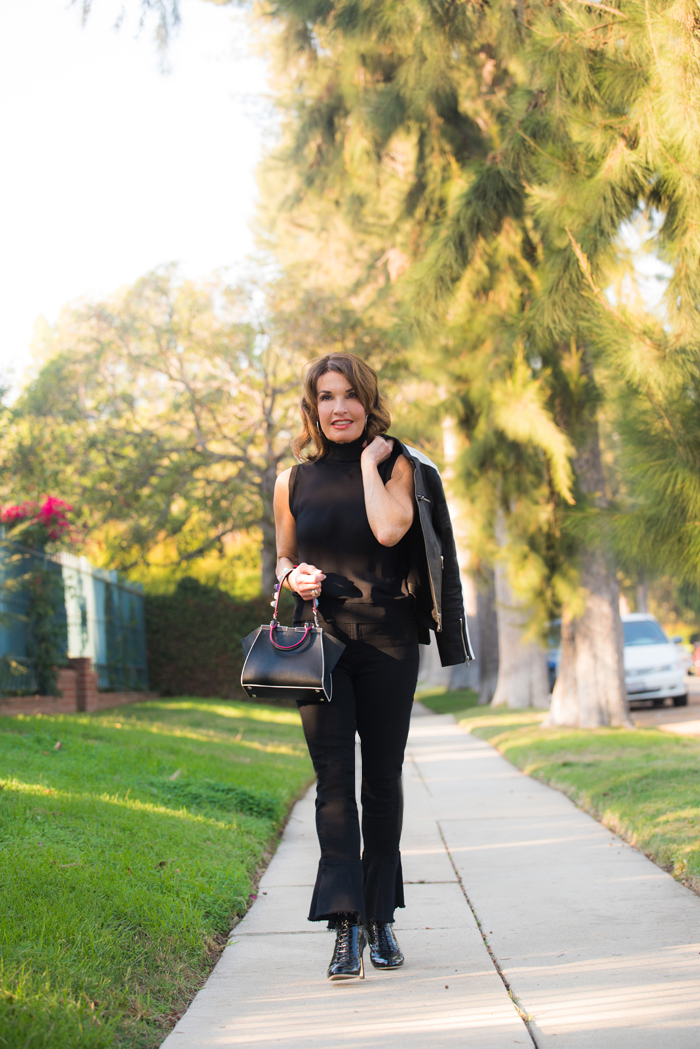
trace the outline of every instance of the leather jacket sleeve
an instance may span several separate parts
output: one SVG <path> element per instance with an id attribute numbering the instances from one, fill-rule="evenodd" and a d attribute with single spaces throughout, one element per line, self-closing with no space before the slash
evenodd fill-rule
<path id="1" fill-rule="evenodd" d="M 432 516 L 435 532 L 442 549 L 442 578 L 441 597 L 442 629 L 436 635 L 437 645 L 443 666 L 458 665 L 474 658 L 469 641 L 466 625 L 461 578 L 452 525 L 442 482 L 438 471 L 434 468 L 427 471 L 427 483 L 432 493 Z"/>
<path id="2" fill-rule="evenodd" d="M 458 665 L 475 658 L 470 644 L 463 602 L 461 578 L 450 515 L 439 471 L 425 455 L 416 449 L 402 445 L 403 454 L 414 464 L 414 472 L 417 519 L 412 530 L 414 538 L 414 558 L 410 589 L 416 599 L 416 609 L 421 643 L 429 643 L 428 629 L 435 631 L 442 666 Z"/>

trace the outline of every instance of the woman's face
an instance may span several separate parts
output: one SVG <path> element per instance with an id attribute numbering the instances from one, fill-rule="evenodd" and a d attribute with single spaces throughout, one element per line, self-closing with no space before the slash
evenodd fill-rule
<path id="1" fill-rule="evenodd" d="M 344 375 L 331 371 L 323 374 L 319 379 L 317 385 L 317 406 L 320 428 L 327 439 L 337 443 L 348 443 L 361 437 L 365 429 L 366 412 L 354 389 Z"/>

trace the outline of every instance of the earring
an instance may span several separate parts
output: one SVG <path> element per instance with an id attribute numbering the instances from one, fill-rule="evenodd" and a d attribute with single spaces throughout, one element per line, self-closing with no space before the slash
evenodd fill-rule
<path id="1" fill-rule="evenodd" d="M 319 431 L 320 429 L 320 425 L 318 420 L 316 420 L 316 427 Z"/>

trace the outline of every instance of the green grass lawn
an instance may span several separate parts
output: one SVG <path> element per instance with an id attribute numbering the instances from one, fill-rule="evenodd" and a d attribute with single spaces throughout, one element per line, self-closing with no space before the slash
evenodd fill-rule
<path id="1" fill-rule="evenodd" d="M 143 703 L 92 715 L 0 718 L 0 1049 L 101 1049 L 108 1046 L 141 1049 L 157 1046 L 203 981 L 221 949 L 235 916 L 243 915 L 290 804 L 313 778 L 297 711 L 254 704 L 183 698 Z"/>
<path id="2" fill-rule="evenodd" d="M 462 711 L 451 709 L 462 727 L 494 745 L 519 769 L 566 794 L 579 806 L 646 853 L 654 861 L 690 887 L 700 893 L 700 739 L 677 736 L 653 728 L 580 730 L 540 728 L 544 711 L 479 707 L 464 701 Z M 446 698 L 438 693 L 419 698 L 432 709 L 441 712 Z M 450 694 L 470 699 L 466 692 Z"/>
<path id="3" fill-rule="evenodd" d="M 441 689 L 416 693 L 416 699 L 435 712 L 441 714 L 447 713 L 456 714 L 468 708 L 475 707 L 478 702 L 478 694 L 470 689 L 450 691 Z"/>

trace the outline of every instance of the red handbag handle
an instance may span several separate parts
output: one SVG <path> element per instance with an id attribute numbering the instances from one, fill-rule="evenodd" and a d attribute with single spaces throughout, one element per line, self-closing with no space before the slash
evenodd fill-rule
<path id="1" fill-rule="evenodd" d="M 279 622 L 273 621 L 270 626 L 270 641 L 276 649 L 284 651 L 290 651 L 297 648 L 302 645 L 307 638 L 311 629 L 311 624 L 307 623 L 303 635 L 299 641 L 289 646 L 285 646 L 277 643 L 274 638 L 274 630 L 279 626 Z"/>

